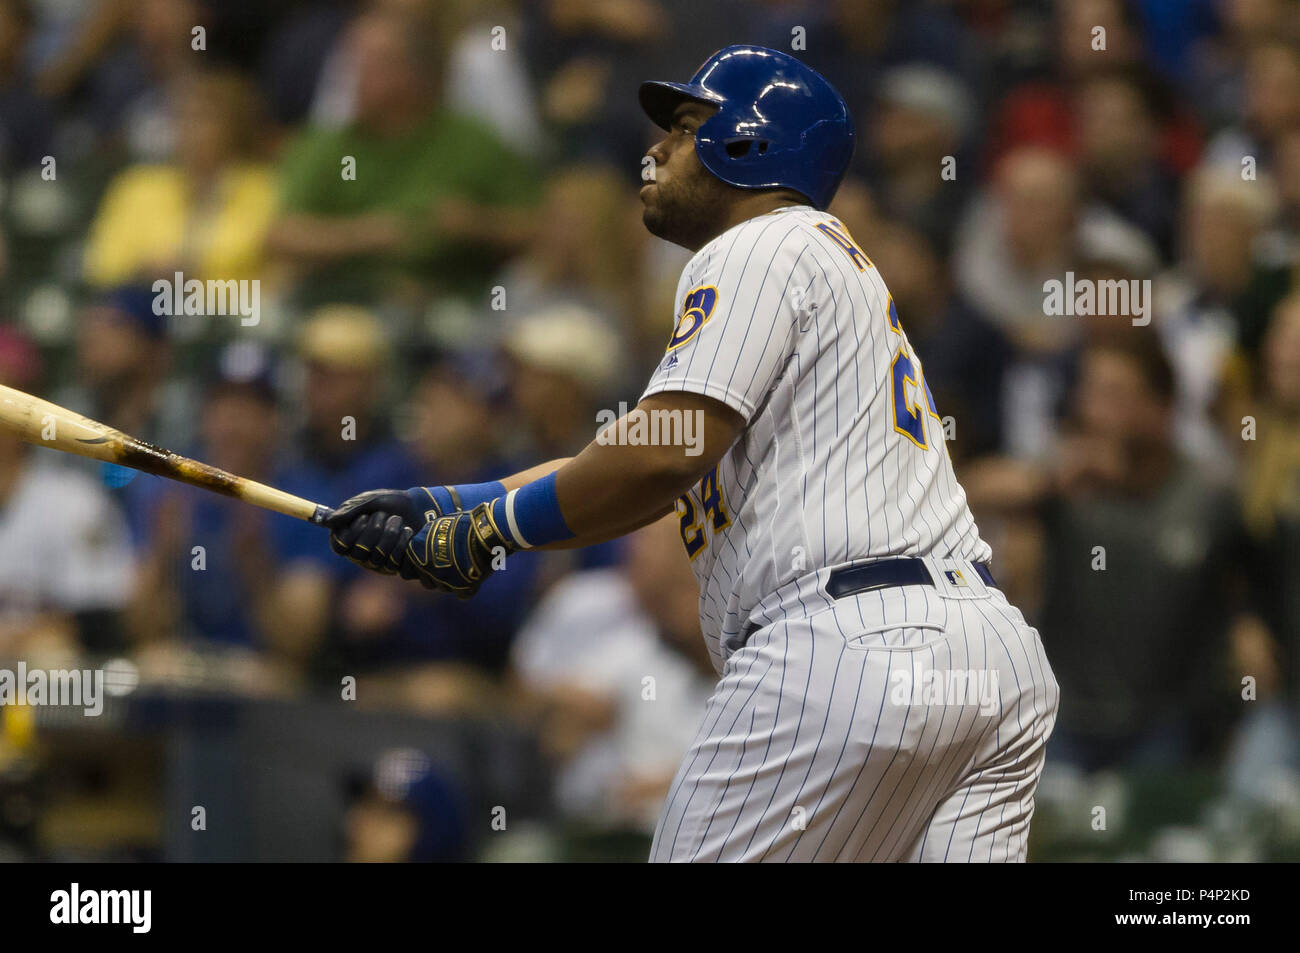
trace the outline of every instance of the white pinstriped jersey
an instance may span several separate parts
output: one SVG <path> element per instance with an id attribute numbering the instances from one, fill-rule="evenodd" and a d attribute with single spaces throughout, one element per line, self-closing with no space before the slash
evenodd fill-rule
<path id="1" fill-rule="evenodd" d="M 716 667 L 720 670 L 733 642 L 751 623 L 762 626 L 782 617 L 807 615 L 830 604 L 821 587 L 831 568 L 857 560 L 904 555 L 988 561 L 992 552 L 979 534 L 945 448 L 942 423 L 881 275 L 836 218 L 805 205 L 778 210 L 737 225 L 702 247 L 684 269 L 677 290 L 678 319 L 668 350 L 643 395 L 684 390 L 717 399 L 741 413 L 749 425 L 713 471 L 677 502 L 683 538 L 701 589 L 701 625 Z"/>

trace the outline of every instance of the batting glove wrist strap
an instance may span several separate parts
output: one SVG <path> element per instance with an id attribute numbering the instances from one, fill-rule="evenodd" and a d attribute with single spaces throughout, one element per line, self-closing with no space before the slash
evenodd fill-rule
<path id="1" fill-rule="evenodd" d="M 442 513 L 449 513 L 459 510 L 471 510 L 481 503 L 488 502 L 507 493 L 503 483 L 495 482 L 412 488 L 421 490 L 435 500 Z"/>
<path id="2" fill-rule="evenodd" d="M 556 490 L 556 473 L 553 472 L 491 502 L 491 510 L 494 522 L 516 548 L 532 548 L 571 539 L 575 535 L 569 527 L 561 511 Z"/>

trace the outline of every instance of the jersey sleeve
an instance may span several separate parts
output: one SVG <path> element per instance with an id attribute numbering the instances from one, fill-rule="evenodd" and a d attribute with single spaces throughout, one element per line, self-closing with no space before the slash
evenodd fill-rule
<path id="1" fill-rule="evenodd" d="M 664 392 L 683 391 L 703 395 L 724 403 L 750 421 L 778 379 L 793 350 L 800 292 L 809 284 L 805 273 L 809 240 L 801 234 L 797 224 L 777 216 L 748 223 L 704 250 L 687 267 L 676 304 L 676 323 L 665 354 L 641 398 Z"/>

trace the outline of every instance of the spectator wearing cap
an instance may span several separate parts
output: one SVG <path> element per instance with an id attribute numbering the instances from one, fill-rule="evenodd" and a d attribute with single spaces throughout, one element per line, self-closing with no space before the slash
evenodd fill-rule
<path id="1" fill-rule="evenodd" d="M 277 549 L 273 524 L 288 518 L 150 475 L 142 475 L 128 487 L 141 555 L 141 569 L 132 600 L 131 622 L 134 635 L 142 644 L 179 643 L 256 652 L 279 673 L 291 678 L 302 659 L 301 647 L 313 645 L 324 627 L 328 596 L 310 575 L 303 581 L 287 555 Z M 224 349 L 209 376 L 201 405 L 200 438 L 191 455 L 229 472 L 275 485 L 282 433 L 269 357 L 254 345 L 236 344 Z"/>
<path id="2" fill-rule="evenodd" d="M 286 477 L 318 500 L 340 500 L 366 486 L 410 486 L 413 462 L 393 433 L 385 414 L 386 386 L 393 356 L 383 325 L 373 312 L 351 305 L 329 305 L 316 310 L 303 325 L 298 340 L 298 356 L 304 371 L 302 399 L 304 418 L 293 445 L 292 463 Z"/>
<path id="3" fill-rule="evenodd" d="M 512 639 L 534 599 L 543 560 L 513 562 L 510 571 L 494 574 L 484 585 L 482 599 L 455 600 L 399 580 L 366 573 L 348 581 L 341 590 L 338 617 L 337 657 L 346 670 L 402 679 L 407 687 L 389 684 L 390 693 L 421 706 L 419 686 L 437 678 L 443 685 L 455 681 L 472 693 L 475 671 L 497 676 L 503 669 Z M 414 387 L 410 400 L 408 432 L 403 435 L 425 484 L 464 484 L 496 481 L 500 474 L 524 469 L 525 462 L 509 458 L 504 447 L 509 415 L 507 383 L 496 355 L 480 352 L 439 353 Z"/>
<path id="4" fill-rule="evenodd" d="M 451 863 L 469 861 L 472 842 L 465 793 L 455 778 L 421 752 L 413 749 L 399 749 L 383 753 L 370 772 L 356 772 L 345 780 L 349 802 L 344 819 L 344 860 L 353 863 Z"/>
<path id="5" fill-rule="evenodd" d="M 618 411 L 610 396 L 616 390 L 623 361 L 623 340 L 592 311 L 577 303 L 558 300 L 512 323 L 505 331 L 500 344 L 508 362 L 511 409 L 530 447 L 529 458 L 543 459 L 567 457 L 591 440 L 595 433 L 612 420 L 598 421 L 598 411 Z M 623 545 L 617 539 L 599 545 L 552 554 L 551 569 L 566 559 L 589 569 L 616 561 Z"/>
<path id="6" fill-rule="evenodd" d="M 302 327 L 297 348 L 303 371 L 302 420 L 289 446 L 284 467 L 277 472 L 276 485 L 289 492 L 321 503 L 345 499 L 366 488 L 377 486 L 405 488 L 422 482 L 411 456 L 392 433 L 382 405 L 391 354 L 382 324 L 372 312 L 350 305 L 328 305 L 314 312 Z M 362 576 L 365 571 L 334 557 L 320 528 L 300 521 L 277 518 L 271 525 L 275 553 L 294 570 L 295 585 L 304 605 L 332 606 L 342 582 Z M 295 650 L 303 659 L 329 648 L 328 639 L 338 633 L 311 628 L 312 640 L 300 643 Z"/>
<path id="7" fill-rule="evenodd" d="M 930 241 L 945 253 L 968 195 L 971 176 L 956 174 L 965 161 L 964 150 L 972 123 L 974 106 L 971 96 L 958 79 L 932 65 L 914 64 L 890 70 L 882 79 L 870 127 L 871 157 L 875 160 L 866 177 L 877 187 L 881 212 L 922 230 Z M 949 156 L 957 162 L 950 175 L 942 174 Z"/>
<path id="8" fill-rule="evenodd" d="M 127 526 L 103 487 L 80 472 L 57 466 L 54 454 L 31 446 L 0 430 L 0 658 L 33 658 L 46 651 L 121 650 L 122 644 L 121 614 L 130 591 L 134 567 Z M 33 345 L 15 329 L 0 326 L 0 383 L 27 391 L 37 390 L 41 375 L 41 357 Z"/>
<path id="9" fill-rule="evenodd" d="M 598 428 L 596 414 L 618 380 L 622 344 L 618 335 L 609 329 L 595 313 L 576 303 L 559 302 L 543 307 L 512 324 L 503 334 L 502 347 L 508 359 L 511 400 L 516 414 L 536 452 L 544 458 L 566 456 L 591 439 Z"/>
<path id="10" fill-rule="evenodd" d="M 145 286 L 127 285 L 114 288 L 93 299 L 78 315 L 75 343 L 75 370 L 72 383 L 58 391 L 54 399 L 62 405 L 152 443 L 169 448 L 189 446 L 193 441 L 193 423 L 198 413 L 190 384 L 170 377 L 172 353 L 166 317 L 154 313 L 154 293 Z"/>

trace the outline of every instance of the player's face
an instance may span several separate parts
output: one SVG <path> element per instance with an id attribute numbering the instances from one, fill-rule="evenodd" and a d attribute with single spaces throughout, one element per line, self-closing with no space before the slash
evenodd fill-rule
<path id="1" fill-rule="evenodd" d="M 654 160 L 655 179 L 641 188 L 640 197 L 644 205 L 643 220 L 651 234 L 696 251 L 714 234 L 718 222 L 723 219 L 731 190 L 703 167 L 695 151 L 695 131 L 716 111 L 716 107 L 689 101 L 679 106 L 674 115 L 669 133 L 646 153 Z"/>

